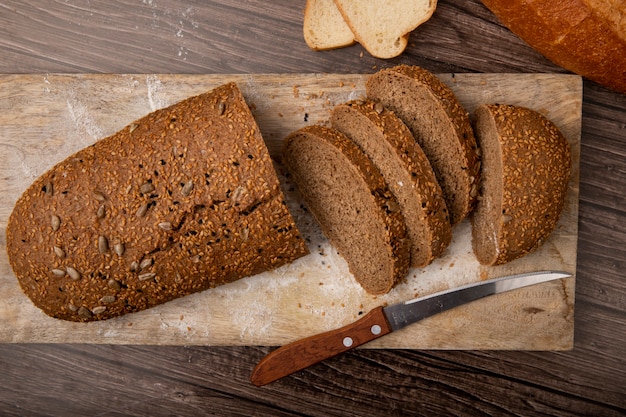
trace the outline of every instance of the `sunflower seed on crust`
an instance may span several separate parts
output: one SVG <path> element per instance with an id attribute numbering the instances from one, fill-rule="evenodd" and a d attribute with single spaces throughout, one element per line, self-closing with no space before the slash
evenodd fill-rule
<path id="1" fill-rule="evenodd" d="M 67 274 L 69 275 L 72 280 L 79 280 L 81 277 L 81 275 L 79 271 L 72 267 L 67 267 L 66 270 Z"/>

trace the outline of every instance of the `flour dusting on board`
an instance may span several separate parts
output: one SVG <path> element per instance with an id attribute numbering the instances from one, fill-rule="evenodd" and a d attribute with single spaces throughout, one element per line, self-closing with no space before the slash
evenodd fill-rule
<path id="1" fill-rule="evenodd" d="M 168 103 L 167 95 L 164 93 L 162 84 L 160 79 L 155 75 L 147 75 L 146 78 L 147 96 L 151 111 L 154 111 L 166 107 Z"/>

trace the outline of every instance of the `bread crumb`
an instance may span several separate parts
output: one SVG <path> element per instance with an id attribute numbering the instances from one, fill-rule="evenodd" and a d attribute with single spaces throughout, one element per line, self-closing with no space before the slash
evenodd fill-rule
<path id="1" fill-rule="evenodd" d="M 293 88 L 293 94 L 294 98 L 299 98 L 299 90 L 298 85 L 294 85 Z"/>

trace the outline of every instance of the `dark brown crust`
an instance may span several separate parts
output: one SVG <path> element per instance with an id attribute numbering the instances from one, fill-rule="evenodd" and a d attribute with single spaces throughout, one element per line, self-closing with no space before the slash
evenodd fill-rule
<path id="1" fill-rule="evenodd" d="M 308 252 L 286 207 L 270 157 L 256 124 L 237 86 L 231 82 L 205 94 L 190 98 L 141 118 L 120 131 L 69 157 L 41 176 L 20 197 L 9 219 L 7 229 L 7 249 L 11 265 L 24 291 L 38 307 L 52 317 L 75 321 L 101 320 L 148 308 L 176 298 L 275 268 Z"/>
<path id="2" fill-rule="evenodd" d="M 389 188 L 396 194 L 396 198 L 401 202 L 397 189 L 401 188 L 415 200 L 418 212 L 407 214 L 406 207 L 401 207 L 404 212 L 408 228 L 424 229 L 428 235 L 424 241 L 418 241 L 412 240 L 412 267 L 423 267 L 431 263 L 433 259 L 441 255 L 451 241 L 451 227 L 448 213 L 441 189 L 436 179 L 428 160 L 405 124 L 392 112 L 384 108 L 378 103 L 368 100 L 356 100 L 334 107 L 330 121 L 335 126 L 337 116 L 342 112 L 357 112 L 369 120 L 372 129 L 378 130 L 394 151 L 397 156 L 397 160 L 412 182 L 411 186 L 395 187 L 403 178 L 385 178 Z M 342 132 L 355 141 L 349 131 Z M 363 149 L 368 153 L 365 145 L 358 143 Z M 370 158 L 376 163 L 375 158 L 369 153 Z M 378 168 L 385 174 L 379 164 Z M 357 119 L 354 123 L 362 122 Z"/>
<path id="3" fill-rule="evenodd" d="M 564 205 L 567 192 L 571 166 L 571 150 L 568 142 L 554 124 L 537 112 L 526 108 L 508 105 L 495 104 L 482 106 L 492 117 L 499 135 L 502 158 L 502 215 L 492 221 L 499 223 L 498 232 L 496 239 L 496 254 L 476 254 L 481 263 L 492 265 L 504 264 L 532 252 L 542 245 L 555 228 Z M 483 197 L 476 211 L 481 210 L 481 203 L 487 204 L 488 195 Z M 473 234 L 480 234 L 481 230 L 474 228 Z"/>
<path id="4" fill-rule="evenodd" d="M 481 0 L 485 5 L 513 32 L 538 51 L 556 64 L 576 73 L 622 93 L 626 93 L 626 34 L 602 17 L 602 13 L 582 0 L 547 1 L 509 0 Z M 625 12 L 616 9 L 603 12 L 624 15 Z"/>
<path id="5" fill-rule="evenodd" d="M 457 153 L 462 160 L 452 162 L 463 167 L 463 184 L 468 193 L 454 196 L 454 201 L 450 202 L 451 196 L 446 196 L 452 225 L 458 223 L 470 214 L 475 206 L 477 193 L 475 185 L 480 182 L 480 159 L 478 153 L 478 149 L 468 113 L 461 105 L 452 91 L 440 80 L 430 72 L 418 66 L 401 65 L 382 70 L 370 77 L 366 84 L 367 95 L 373 99 L 378 100 L 397 114 L 411 128 L 410 124 L 406 119 L 402 110 L 389 105 L 386 99 L 373 93 L 373 85 L 386 79 L 392 80 L 394 76 L 404 76 L 414 84 L 416 88 L 428 88 L 432 95 L 433 100 L 444 110 L 456 133 L 456 138 L 451 138 L 450 142 L 440 146 L 450 146 L 458 149 Z M 442 180 L 440 168 L 433 164 L 433 168 L 441 186 L 445 191 L 446 185 Z M 433 162 L 430 150 L 427 143 L 419 143 L 427 156 Z M 420 137 L 415 139 L 423 142 Z"/>
<path id="6" fill-rule="evenodd" d="M 375 205 L 378 209 L 376 214 L 386 225 L 387 248 L 390 252 L 393 261 L 392 274 L 388 277 L 381 276 L 380 279 L 385 281 L 382 290 L 374 291 L 368 287 L 364 286 L 365 290 L 373 294 L 383 294 L 388 292 L 398 281 L 406 276 L 410 262 L 410 243 L 408 239 L 403 215 L 400 211 L 391 209 L 398 205 L 394 196 L 389 190 L 380 172 L 358 147 L 345 136 L 334 129 L 318 125 L 310 125 L 292 133 L 285 139 L 283 155 L 283 159 L 288 169 L 292 173 L 296 172 L 295 166 L 298 162 L 297 157 L 290 152 L 289 148 L 292 142 L 302 138 L 306 139 L 312 137 L 328 143 L 344 156 L 348 164 L 352 167 L 369 189 Z M 337 242 L 334 238 L 334 231 L 328 229 L 324 223 L 320 221 L 320 226 L 324 233 L 333 244 Z M 308 199 L 306 193 L 302 193 L 304 198 L 315 216 L 314 205 Z M 293 174 L 296 185 L 300 182 L 298 176 Z M 354 260 L 346 259 L 347 263 L 351 265 Z M 359 276 L 355 276 L 356 280 L 363 284 Z"/>

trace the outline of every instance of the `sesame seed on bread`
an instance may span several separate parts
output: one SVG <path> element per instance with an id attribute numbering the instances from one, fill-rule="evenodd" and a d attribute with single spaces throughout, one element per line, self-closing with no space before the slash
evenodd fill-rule
<path id="1" fill-rule="evenodd" d="M 534 251 L 542 244 L 555 228 L 564 205 L 571 168 L 571 153 L 569 143 L 553 123 L 536 111 L 518 106 L 499 104 L 481 105 L 476 111 L 474 123 L 476 135 L 482 151 L 482 182 L 479 201 L 472 217 L 472 240 L 473 250 L 480 263 L 486 265 L 504 264 Z"/>

